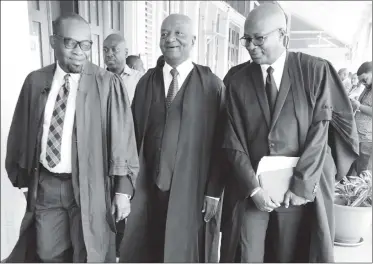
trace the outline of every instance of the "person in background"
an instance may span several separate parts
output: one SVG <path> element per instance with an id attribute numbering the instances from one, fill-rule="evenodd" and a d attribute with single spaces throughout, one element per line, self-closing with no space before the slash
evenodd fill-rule
<path id="1" fill-rule="evenodd" d="M 160 46 L 165 63 L 149 70 L 139 82 L 132 105 L 138 149 L 140 154 L 141 168 L 131 214 L 126 224 L 126 229 L 121 246 L 120 262 L 206 262 L 217 261 L 217 248 L 219 236 L 219 226 L 215 224 L 215 218 L 223 188 L 223 181 L 221 177 L 221 142 L 225 116 L 225 88 L 221 80 L 211 72 L 210 68 L 193 63 L 190 57 L 191 50 L 197 44 L 191 19 L 182 14 L 170 14 L 162 23 L 160 33 Z M 215 226 L 211 229 L 207 227 L 211 222 Z"/>
<path id="2" fill-rule="evenodd" d="M 132 69 L 134 69 L 142 73 L 143 75 L 145 72 L 145 71 L 144 67 L 143 62 L 139 56 L 133 55 L 131 55 L 127 57 L 126 62 L 128 66 Z"/>
<path id="3" fill-rule="evenodd" d="M 345 88 L 346 92 L 349 92 L 351 88 L 352 84 L 351 86 L 351 81 L 349 77 L 349 73 L 347 69 L 348 68 L 343 68 L 338 71 L 338 74 Z"/>
<path id="4" fill-rule="evenodd" d="M 355 111 L 355 118 L 358 131 L 360 144 L 359 143 L 359 148 L 360 154 L 358 158 L 352 166 L 356 173 L 356 175 L 360 175 L 361 172 L 365 170 L 372 170 L 372 62 L 370 61 L 362 64 L 359 68 L 357 72 L 358 77 L 359 81 L 365 88 L 361 94 L 358 99 L 351 99 L 351 103 L 354 111 Z"/>
<path id="5" fill-rule="evenodd" d="M 126 63 L 127 51 L 125 38 L 118 34 L 111 34 L 104 40 L 103 47 L 104 60 L 108 71 L 112 72 L 119 75 L 122 79 L 126 87 L 129 98 L 130 104 L 134 96 L 135 91 L 137 83 L 144 74 L 134 69 L 129 67 Z M 121 232 L 122 228 L 119 228 L 118 234 Z"/>
<path id="6" fill-rule="evenodd" d="M 286 49 L 288 41 L 286 15 L 277 4 L 263 3 L 249 13 L 244 26 L 244 35 L 240 41 L 249 53 L 252 61 L 226 80 L 226 103 L 228 120 L 225 127 L 223 143 L 224 159 L 228 161 L 229 174 L 225 182 L 222 219 L 221 262 L 239 262 L 246 263 L 269 262 L 333 262 L 334 222 L 333 207 L 335 176 L 345 175 L 358 153 L 357 133 L 351 105 L 336 71 L 328 61 L 299 52 L 291 52 Z M 270 196 L 266 190 L 261 187 L 256 175 L 259 162 L 265 156 L 282 156 L 299 157 L 288 189 L 282 200 L 277 200 Z M 328 146 L 329 133 L 336 146 L 344 145 L 339 157 L 333 159 L 334 150 Z M 335 115 L 339 118 L 331 122 Z"/>
<path id="7" fill-rule="evenodd" d="M 27 208 L 21 228 L 20 239 L 6 262 L 115 262 L 115 222 L 126 218 L 131 210 L 130 199 L 134 192 L 135 181 L 139 167 L 132 113 L 125 88 L 119 77 L 95 65 L 88 61 L 92 45 L 90 25 L 76 13 L 60 15 L 53 24 L 53 35 L 49 38 L 56 57 L 56 63 L 30 73 L 26 78 L 17 103 L 9 133 L 5 166 L 10 180 L 15 187 L 28 187 Z"/>
<path id="8" fill-rule="evenodd" d="M 356 72 L 352 76 L 351 80 L 351 84 L 352 86 L 349 92 L 348 93 L 349 98 L 356 99 L 358 99 L 360 95 L 363 91 L 365 87 L 363 84 L 359 83 L 358 77 Z"/>

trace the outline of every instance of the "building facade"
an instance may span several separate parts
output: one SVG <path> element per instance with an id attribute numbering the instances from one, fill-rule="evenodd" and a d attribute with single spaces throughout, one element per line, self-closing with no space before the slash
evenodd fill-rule
<path id="1" fill-rule="evenodd" d="M 104 68 L 102 49 L 103 41 L 108 34 L 119 33 L 124 35 L 127 41 L 128 50 L 130 55 L 140 55 L 146 68 L 154 67 L 157 59 L 161 54 L 159 47 L 160 27 L 164 18 L 171 13 L 180 13 L 190 16 L 194 23 L 194 30 L 197 36 L 197 43 L 193 52 L 193 61 L 211 67 L 212 71 L 222 78 L 230 67 L 248 60 L 249 56 L 243 47 L 239 45 L 239 39 L 243 34 L 245 15 L 259 3 L 255 1 L 112 1 L 81 1 L 72 0 L 68 1 L 27 1 L 30 35 L 30 47 L 32 54 L 32 68 L 36 69 L 54 62 L 53 51 L 49 44 L 49 37 L 52 33 L 52 23 L 60 14 L 68 12 L 76 12 L 86 19 L 91 24 L 93 45 L 91 53 L 91 61 Z"/>

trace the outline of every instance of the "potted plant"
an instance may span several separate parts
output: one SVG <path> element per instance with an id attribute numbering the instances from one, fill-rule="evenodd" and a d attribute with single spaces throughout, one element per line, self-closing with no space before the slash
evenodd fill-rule
<path id="1" fill-rule="evenodd" d="M 350 246 L 361 244 L 372 222 L 372 171 L 366 170 L 358 176 L 350 176 L 346 177 L 340 182 L 336 184 L 335 193 L 335 240 L 336 244 Z"/>

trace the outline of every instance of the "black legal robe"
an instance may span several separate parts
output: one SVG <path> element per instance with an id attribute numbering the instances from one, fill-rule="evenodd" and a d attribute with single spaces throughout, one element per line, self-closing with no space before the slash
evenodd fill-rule
<path id="1" fill-rule="evenodd" d="M 208 229 L 203 219 L 202 208 L 205 195 L 217 197 L 221 195 L 223 186 L 219 160 L 221 151 L 222 129 L 224 122 L 224 96 L 225 88 L 221 81 L 206 67 L 195 64 L 189 78 L 185 81 L 187 85 L 180 90 L 174 100 L 179 101 L 180 125 L 176 128 L 177 138 L 177 150 L 174 157 L 172 181 L 170 192 L 166 220 L 163 262 L 200 262 L 217 261 L 219 230 L 219 219 L 214 218 L 208 224 Z M 137 143 L 140 156 L 140 172 L 136 185 L 136 192 L 133 199 L 131 213 L 128 219 L 125 233 L 122 241 L 120 262 L 147 262 L 153 260 L 150 237 L 152 231 L 152 190 L 156 184 L 157 172 L 160 168 L 160 156 L 156 148 L 161 145 L 165 119 L 164 99 L 165 97 L 162 67 L 157 67 L 148 71 L 138 83 L 132 105 Z"/>
<path id="2" fill-rule="evenodd" d="M 343 177 L 358 154 L 358 144 L 357 131 L 348 97 L 333 67 L 327 61 L 304 54 L 288 52 L 278 96 L 273 116 L 271 116 L 265 92 L 260 66 L 254 63 L 244 66 L 227 81 L 227 104 L 228 118 L 223 145 L 232 169 L 232 174 L 226 184 L 223 208 L 222 231 L 221 262 L 237 262 L 237 248 L 239 248 L 239 232 L 243 218 L 244 203 L 248 202 L 246 198 L 258 184 L 254 179 L 257 166 L 261 158 L 266 155 L 275 155 L 300 156 L 290 188 L 294 193 L 313 201 L 310 220 L 312 225 L 310 240 L 305 262 L 333 262 L 334 219 L 333 204 L 335 179 Z"/>

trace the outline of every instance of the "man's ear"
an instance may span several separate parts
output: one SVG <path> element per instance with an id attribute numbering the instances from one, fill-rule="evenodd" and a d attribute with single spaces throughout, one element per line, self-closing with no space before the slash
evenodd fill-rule
<path id="1" fill-rule="evenodd" d="M 53 35 L 52 34 L 49 38 L 50 44 L 53 49 L 55 48 L 56 42 L 55 44 L 55 39 Z"/>
<path id="2" fill-rule="evenodd" d="M 193 36 L 192 41 L 192 46 L 194 46 L 196 40 L 196 36 Z"/>

